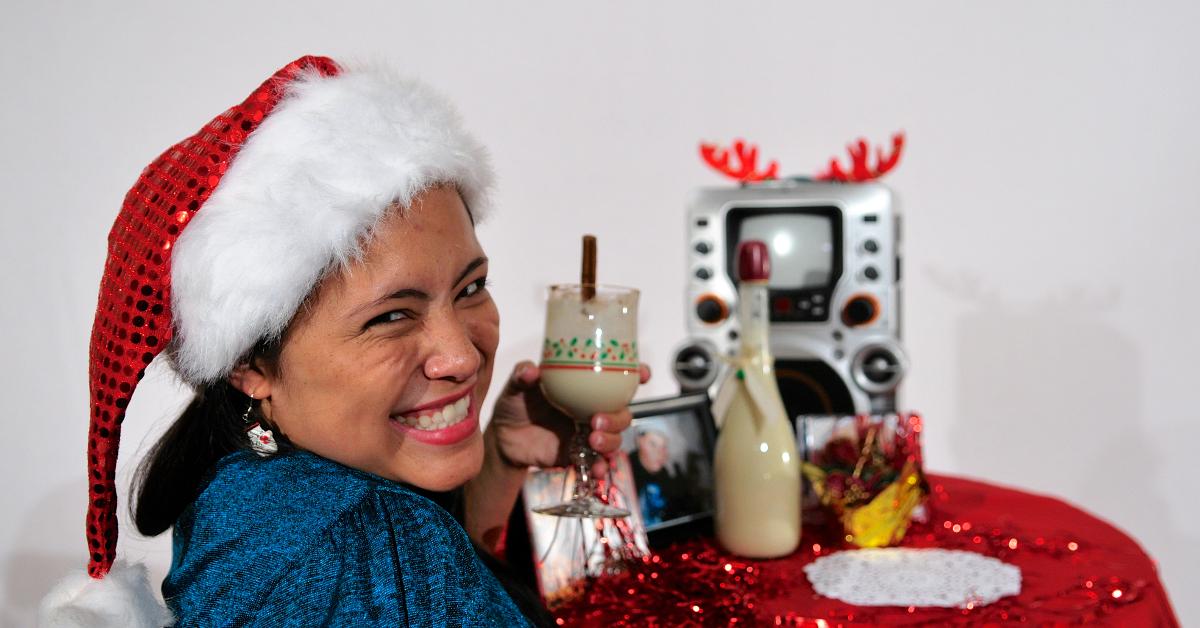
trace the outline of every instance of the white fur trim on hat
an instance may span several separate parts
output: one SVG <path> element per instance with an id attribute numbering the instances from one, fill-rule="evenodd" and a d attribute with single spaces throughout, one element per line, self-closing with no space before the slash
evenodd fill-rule
<path id="1" fill-rule="evenodd" d="M 359 255 L 364 237 L 392 206 L 407 208 L 418 194 L 436 184 L 455 184 L 476 219 L 482 218 L 493 176 L 485 148 L 463 130 L 458 114 L 448 101 L 421 83 L 403 79 L 384 67 L 343 68 L 340 74 L 326 78 L 311 71 L 289 85 L 288 94 L 250 135 L 209 198 L 180 235 L 172 255 L 172 304 L 176 335 L 170 356 L 183 379 L 198 386 L 224 378 L 261 338 L 278 338 L 312 289 L 329 269 L 349 262 Z"/>
<path id="2" fill-rule="evenodd" d="M 170 612 L 158 599 L 150 587 L 145 565 L 117 562 L 103 579 L 95 579 L 82 571 L 71 575 L 58 583 L 42 601 L 39 609 L 38 626 L 44 628 L 159 628 L 173 624 L 174 619 Z"/>

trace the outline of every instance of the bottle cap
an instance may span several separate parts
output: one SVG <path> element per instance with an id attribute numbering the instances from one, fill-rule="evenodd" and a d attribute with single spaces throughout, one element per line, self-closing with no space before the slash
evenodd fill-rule
<path id="1" fill-rule="evenodd" d="M 770 276 L 770 260 L 768 248 L 764 242 L 757 240 L 750 240 L 739 243 L 738 248 L 738 258 L 737 270 L 740 281 L 767 281 Z"/>

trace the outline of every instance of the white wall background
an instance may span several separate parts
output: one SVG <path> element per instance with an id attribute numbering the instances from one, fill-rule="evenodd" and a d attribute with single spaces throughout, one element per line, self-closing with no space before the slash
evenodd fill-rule
<path id="1" fill-rule="evenodd" d="M 1196 179 L 1200 158 L 1198 4 L 1079 1 L 1044 3 L 712 3 L 360 3 L 351 8 L 307 1 L 283 3 L 26 3 L 5 7 L 0 26 L 0 168 L 1 384 L 5 401 L 0 467 L 5 504 L 0 529 L 0 624 L 27 625 L 39 596 L 66 570 L 84 565 L 86 351 L 107 233 L 125 192 L 153 156 L 247 94 L 279 66 L 304 53 L 388 59 L 439 86 L 459 104 L 471 128 L 492 147 L 501 177 L 499 216 L 481 230 L 504 322 L 498 374 L 534 352 L 540 340 L 540 286 L 572 277 L 579 233 L 599 235 L 603 280 L 643 288 L 642 345 L 658 376 L 642 394 L 673 393 L 666 360 L 683 335 L 683 202 L 691 188 L 722 183 L 694 155 L 698 140 L 749 136 L 789 172 L 811 172 L 860 133 L 881 142 L 899 127 L 909 132 L 910 148 L 888 183 L 901 195 L 906 213 L 906 339 L 915 367 L 904 388 L 907 404 L 926 413 L 929 467 L 1061 495 L 1128 530 L 1157 558 L 1184 624 L 1200 621 L 1197 520 L 1196 357 L 1200 351 Z M 141 386 L 126 420 L 124 474 L 183 401 L 182 391 L 166 373 L 156 373 Z M 166 539 L 143 540 L 126 531 L 121 550 L 164 573 L 170 556 Z"/>

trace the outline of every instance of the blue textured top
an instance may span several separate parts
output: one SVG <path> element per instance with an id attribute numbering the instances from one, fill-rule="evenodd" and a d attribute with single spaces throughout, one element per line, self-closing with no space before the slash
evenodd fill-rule
<path id="1" fill-rule="evenodd" d="M 269 626 L 372 625 L 401 626 L 524 626 L 527 621 L 487 567 L 480 562 L 464 530 L 446 510 L 401 485 L 304 452 L 292 452 L 262 459 L 248 451 L 225 456 L 217 465 L 214 477 L 176 523 L 173 535 L 173 562 L 161 589 L 180 626 Z"/>

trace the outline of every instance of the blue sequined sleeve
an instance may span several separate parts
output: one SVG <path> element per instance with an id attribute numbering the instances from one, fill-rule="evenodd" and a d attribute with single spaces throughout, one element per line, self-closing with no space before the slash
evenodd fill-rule
<path id="1" fill-rule="evenodd" d="M 264 463 L 248 459 L 220 469 L 216 477 L 176 527 L 174 563 L 162 589 L 181 625 L 316 626 L 520 626 L 528 624 L 490 571 L 478 560 L 464 530 L 445 510 L 402 486 L 340 467 L 304 453 L 299 461 Z M 253 497 L 258 487 L 273 497 L 264 500 Z"/>

